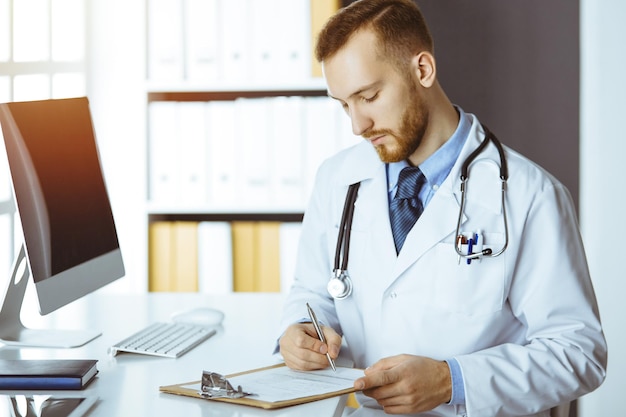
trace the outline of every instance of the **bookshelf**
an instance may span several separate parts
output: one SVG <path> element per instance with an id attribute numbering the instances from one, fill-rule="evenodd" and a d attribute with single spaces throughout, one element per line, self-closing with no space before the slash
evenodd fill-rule
<path id="1" fill-rule="evenodd" d="M 147 200 L 149 290 L 218 292 L 243 291 L 284 291 L 288 286 L 294 264 L 300 224 L 317 167 L 326 157 L 355 142 L 341 107 L 328 98 L 320 70 L 312 58 L 313 34 L 341 4 L 335 0 L 148 0 L 147 5 L 148 50 L 147 69 L 147 140 L 148 169 Z M 208 269 L 221 277 L 219 282 L 209 282 Z"/>

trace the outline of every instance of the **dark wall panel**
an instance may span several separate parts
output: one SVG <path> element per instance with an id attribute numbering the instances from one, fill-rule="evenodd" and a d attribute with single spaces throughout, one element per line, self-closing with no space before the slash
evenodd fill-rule
<path id="1" fill-rule="evenodd" d="M 567 186 L 578 203 L 579 175 L 579 2 L 570 0 L 474 0 L 470 1 L 448 0 L 417 0 L 418 4 L 424 13 L 433 33 L 440 81 L 452 101 L 480 118 L 504 143 L 526 155 L 547 169 Z"/>
<path id="2" fill-rule="evenodd" d="M 450 99 L 467 111 L 475 114 L 507 145 L 529 157 L 552 173 L 569 188 L 577 204 L 579 189 L 579 1 L 567 0 L 415 0 L 422 10 L 434 36 L 439 78 Z"/>

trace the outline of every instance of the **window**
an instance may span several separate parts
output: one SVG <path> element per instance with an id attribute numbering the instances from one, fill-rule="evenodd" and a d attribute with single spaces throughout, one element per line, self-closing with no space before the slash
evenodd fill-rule
<path id="1" fill-rule="evenodd" d="M 85 95 L 86 85 L 85 77 L 86 9 L 84 0 L 0 0 L 0 75 L 0 100 L 5 101 L 18 101 L 68 97 Z"/>
<path id="2" fill-rule="evenodd" d="M 86 0 L 0 0 L 0 102 L 35 100 L 82 96 L 86 95 Z M 8 273 L 14 254 L 13 236 L 16 226 L 7 164 L 3 140 L 0 140 L 0 223 L 0 274 Z"/>

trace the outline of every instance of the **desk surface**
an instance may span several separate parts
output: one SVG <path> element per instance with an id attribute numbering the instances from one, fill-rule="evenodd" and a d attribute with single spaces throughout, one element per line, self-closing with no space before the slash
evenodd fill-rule
<path id="1" fill-rule="evenodd" d="M 23 321 L 30 327 L 81 329 L 88 328 L 102 330 L 101 336 L 82 347 L 70 349 L 53 349 L 0 347 L 0 358 L 9 359 L 71 358 L 89 358 L 98 359 L 99 376 L 83 391 L 59 391 L 50 393 L 64 395 L 94 395 L 100 398 L 89 417 L 133 416 L 138 415 L 154 417 L 163 416 L 280 416 L 307 415 L 340 416 L 345 402 L 345 398 L 334 398 L 284 409 L 271 411 L 176 396 L 159 392 L 159 386 L 199 380 L 203 369 L 228 374 L 273 364 L 277 360 L 272 355 L 282 307 L 283 295 L 270 293 L 238 293 L 216 296 L 186 293 L 152 293 L 145 295 L 126 296 L 94 294 L 47 316 Z M 171 314 L 187 309 L 207 306 L 223 310 L 225 319 L 217 334 L 178 359 L 172 359 L 123 353 L 113 357 L 108 355 L 107 348 L 154 321 L 169 321 Z"/>

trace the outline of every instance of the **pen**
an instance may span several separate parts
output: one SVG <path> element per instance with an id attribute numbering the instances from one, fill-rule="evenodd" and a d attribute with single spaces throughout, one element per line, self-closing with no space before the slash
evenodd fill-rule
<path id="1" fill-rule="evenodd" d="M 466 239 L 463 235 L 459 234 L 457 237 L 457 247 L 459 255 L 458 254 L 457 264 L 460 264 L 461 258 L 461 257 L 460 253 L 462 249 L 462 245 L 467 243 Z"/>
<path id="2" fill-rule="evenodd" d="M 471 263 L 471 257 L 468 256 L 473 254 L 473 244 L 475 243 L 471 237 L 469 240 L 468 238 L 468 251 L 467 253 L 468 257 L 466 261 L 467 265 L 470 265 Z"/>
<path id="3" fill-rule="evenodd" d="M 308 312 L 308 313 L 317 333 L 320 340 L 324 343 L 326 343 L 325 337 L 324 336 L 322 332 L 314 312 L 308 303 L 306 304 Z M 336 367 L 334 361 L 331 357 L 329 353 L 327 351 L 326 356 L 334 372 L 335 371 L 336 373 Z"/>

